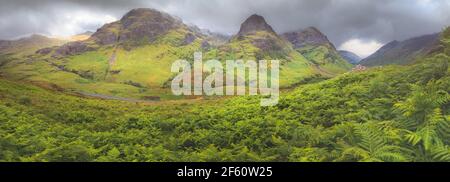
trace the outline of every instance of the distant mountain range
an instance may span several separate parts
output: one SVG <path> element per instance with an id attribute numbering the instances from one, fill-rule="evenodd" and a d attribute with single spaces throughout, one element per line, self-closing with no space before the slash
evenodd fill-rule
<path id="1" fill-rule="evenodd" d="M 349 62 L 349 63 L 353 64 L 357 64 L 362 60 L 361 57 L 360 57 L 354 53 L 349 51 L 341 50 L 340 49 L 339 53 L 341 56 L 343 58 Z"/>
<path id="2" fill-rule="evenodd" d="M 386 44 L 373 54 L 366 58 L 359 63 L 366 66 L 378 66 L 392 64 L 397 64 L 402 65 L 411 63 L 415 61 L 419 57 L 423 56 L 427 54 L 435 49 L 439 42 L 439 33 L 427 35 L 416 37 L 403 41 L 392 41 Z"/>
<path id="3" fill-rule="evenodd" d="M 11 54 L 15 53 L 20 54 L 31 54 L 40 49 L 47 47 L 62 45 L 68 42 L 69 41 L 53 38 L 49 38 L 45 36 L 36 34 L 33 34 L 33 35 L 15 40 L 0 40 L 0 54 Z"/>

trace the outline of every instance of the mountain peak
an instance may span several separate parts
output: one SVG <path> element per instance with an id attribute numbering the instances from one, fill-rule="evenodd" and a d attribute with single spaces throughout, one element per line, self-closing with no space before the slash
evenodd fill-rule
<path id="1" fill-rule="evenodd" d="M 139 8 L 131 10 L 127 13 L 118 21 L 104 25 L 104 26 L 97 30 L 97 32 L 92 35 L 92 39 L 99 43 L 103 45 L 108 44 L 112 44 L 118 42 L 132 41 L 136 41 L 146 40 L 153 41 L 157 36 L 162 35 L 173 29 L 175 29 L 184 25 L 181 20 L 175 18 L 168 14 L 154 9 L 146 8 Z"/>
<path id="2" fill-rule="evenodd" d="M 309 26 L 311 27 L 308 27 L 302 31 L 306 32 L 310 32 L 311 33 L 323 35 L 323 34 L 320 30 L 313 26 Z"/>
<path id="3" fill-rule="evenodd" d="M 268 25 L 264 18 L 264 17 L 261 16 L 256 14 L 253 14 L 242 23 L 238 34 L 239 36 L 243 36 L 253 32 L 260 31 L 265 31 L 276 34 L 275 33 L 275 32 L 269 24 Z"/>
<path id="4" fill-rule="evenodd" d="M 334 49 L 334 47 L 325 35 L 315 27 L 309 27 L 305 29 L 292 32 L 288 32 L 283 34 L 283 35 L 287 40 L 293 44 L 295 48 L 299 48 L 303 47 L 307 45 L 322 45 L 329 44 L 333 46 Z"/>

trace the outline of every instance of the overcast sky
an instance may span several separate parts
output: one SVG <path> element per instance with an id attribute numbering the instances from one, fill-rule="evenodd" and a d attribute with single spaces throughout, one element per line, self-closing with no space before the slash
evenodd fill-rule
<path id="1" fill-rule="evenodd" d="M 403 40 L 415 36 L 433 33 L 441 31 L 443 27 L 450 24 L 450 0 L 146 0 L 32 0 L 0 0 L 0 39 L 11 39 L 30 34 L 37 33 L 54 36 L 68 36 L 89 30 L 94 31 L 105 23 L 115 21 L 132 8 L 147 7 L 158 9 L 179 17 L 187 23 L 225 34 L 233 34 L 237 32 L 241 23 L 250 15 L 256 13 L 265 17 L 269 24 L 279 33 L 296 30 L 310 26 L 315 26 L 328 36 L 331 41 L 339 48 L 352 51 L 364 57 L 368 55 L 384 44 L 392 40 Z"/>

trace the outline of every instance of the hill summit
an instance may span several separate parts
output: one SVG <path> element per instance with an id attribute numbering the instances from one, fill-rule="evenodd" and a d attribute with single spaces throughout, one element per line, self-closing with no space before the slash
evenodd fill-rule
<path id="1" fill-rule="evenodd" d="M 256 14 L 254 14 L 249 17 L 242 23 L 239 31 L 237 35 L 239 36 L 243 36 L 259 31 L 264 31 L 276 34 L 272 27 L 265 21 L 264 17 L 261 16 Z"/>
<path id="2" fill-rule="evenodd" d="M 292 32 L 289 32 L 282 34 L 282 37 L 288 41 L 293 45 L 294 49 L 303 55 L 307 59 L 315 65 L 320 66 L 320 70 L 330 75 L 334 75 L 339 73 L 343 73 L 351 68 L 351 65 L 345 60 L 341 56 L 338 52 L 335 47 L 323 33 L 318 29 L 314 27 L 308 27 L 308 28 Z"/>
<path id="3" fill-rule="evenodd" d="M 295 48 L 299 48 L 304 47 L 308 45 L 312 45 L 317 46 L 322 45 L 326 45 L 330 46 L 334 48 L 334 47 L 325 35 L 316 28 L 314 27 L 308 27 L 308 28 L 299 31 L 289 32 L 282 35 L 287 39 L 287 40 L 293 44 Z"/>
<path id="4" fill-rule="evenodd" d="M 166 33 L 170 30 L 184 26 L 181 21 L 163 12 L 158 11 L 153 9 L 143 8 L 138 8 L 130 11 L 126 14 L 118 21 L 105 25 L 99 29 L 92 35 L 92 39 L 98 43 L 103 45 L 112 44 L 116 42 L 137 41 L 142 41 L 143 39 L 147 41 L 152 41 L 156 39 L 156 37 L 162 35 Z"/>

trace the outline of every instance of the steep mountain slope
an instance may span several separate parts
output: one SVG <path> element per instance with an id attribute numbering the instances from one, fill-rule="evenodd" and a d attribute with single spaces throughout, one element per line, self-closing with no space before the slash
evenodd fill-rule
<path id="1" fill-rule="evenodd" d="M 86 40 L 70 42 L 61 46 L 39 49 L 36 54 L 23 59 L 9 62 L 3 62 L 0 68 L 0 74 L 11 79 L 30 81 L 44 86 L 86 95 L 97 95 L 125 97 L 131 97 L 141 99 L 166 99 L 179 98 L 172 95 L 169 87 L 171 79 L 175 74 L 170 72 L 173 61 L 181 59 L 193 61 L 193 52 L 198 51 L 203 51 L 204 59 L 233 60 L 242 59 L 246 60 L 277 59 L 281 61 L 280 82 L 280 87 L 288 87 L 315 79 L 329 78 L 345 71 L 348 66 L 338 59 L 326 58 L 326 62 L 318 64 L 319 60 L 307 60 L 299 51 L 294 49 L 293 45 L 278 35 L 266 21 L 260 15 L 252 15 L 243 23 L 238 33 L 225 43 L 223 37 L 212 34 L 206 34 L 194 27 L 186 25 L 180 20 L 165 13 L 152 9 L 132 9 L 119 20 L 105 25 L 100 28 Z"/>
<path id="2" fill-rule="evenodd" d="M 438 44 L 439 38 L 439 33 L 427 35 L 416 37 L 403 41 L 394 41 L 390 42 L 382 47 L 377 51 L 373 54 L 366 58 L 361 61 L 360 63 L 365 66 L 378 66 L 390 64 L 398 64 L 402 65 L 412 63 L 419 57 L 425 55 L 433 49 Z"/>
<path id="3" fill-rule="evenodd" d="M 292 32 L 287 32 L 282 35 L 285 39 L 292 43 L 295 49 L 304 56 L 316 66 L 330 74 L 337 74 L 342 73 L 346 71 L 351 68 L 351 65 L 341 57 L 335 47 L 328 39 L 324 34 L 314 27 L 310 27 L 303 30 Z"/>
<path id="4" fill-rule="evenodd" d="M 254 14 L 247 18 L 241 25 L 239 32 L 230 39 L 229 42 L 221 46 L 208 52 L 206 57 L 211 58 L 217 57 L 222 60 L 235 60 L 239 59 L 248 60 L 280 60 L 280 87 L 288 87 L 301 82 L 308 78 L 321 76 L 320 75 L 317 70 L 300 54 L 293 49 L 291 44 L 280 37 L 275 32 L 262 16 Z"/>
<path id="5" fill-rule="evenodd" d="M 169 15 L 152 9 L 132 9 L 118 21 L 107 24 L 100 28 L 87 40 L 68 43 L 58 47 L 46 48 L 38 50 L 37 54 L 22 60 L 16 60 L 4 65 L 0 69 L 1 74 L 12 79 L 26 80 L 42 85 L 56 85 L 64 90 L 73 91 L 83 94 L 94 94 L 111 95 L 123 97 L 145 98 L 154 99 L 173 97 L 169 89 L 165 88 L 165 84 L 173 75 L 170 70 L 172 62 L 179 59 L 192 60 L 194 51 L 201 51 L 203 46 L 209 44 L 205 41 L 207 37 L 192 30 L 180 20 Z"/>
<path id="6" fill-rule="evenodd" d="M 357 64 L 362 60 L 359 56 L 352 52 L 343 50 L 340 50 L 338 51 L 342 58 L 343 58 L 349 62 L 349 63 L 353 64 Z"/>
<path id="7" fill-rule="evenodd" d="M 250 60 L 280 60 L 281 67 L 280 74 L 280 86 L 285 87 L 298 83 L 308 77 L 312 76 L 314 71 L 309 65 L 302 55 L 299 54 L 294 51 L 289 43 L 283 40 L 275 33 L 270 25 L 268 25 L 264 18 L 261 16 L 254 14 L 247 18 L 241 25 L 239 32 L 228 40 L 225 44 L 209 49 L 204 56 L 207 59 L 218 59 L 223 61 L 228 60 L 236 60 L 241 59 L 245 61 Z"/>

